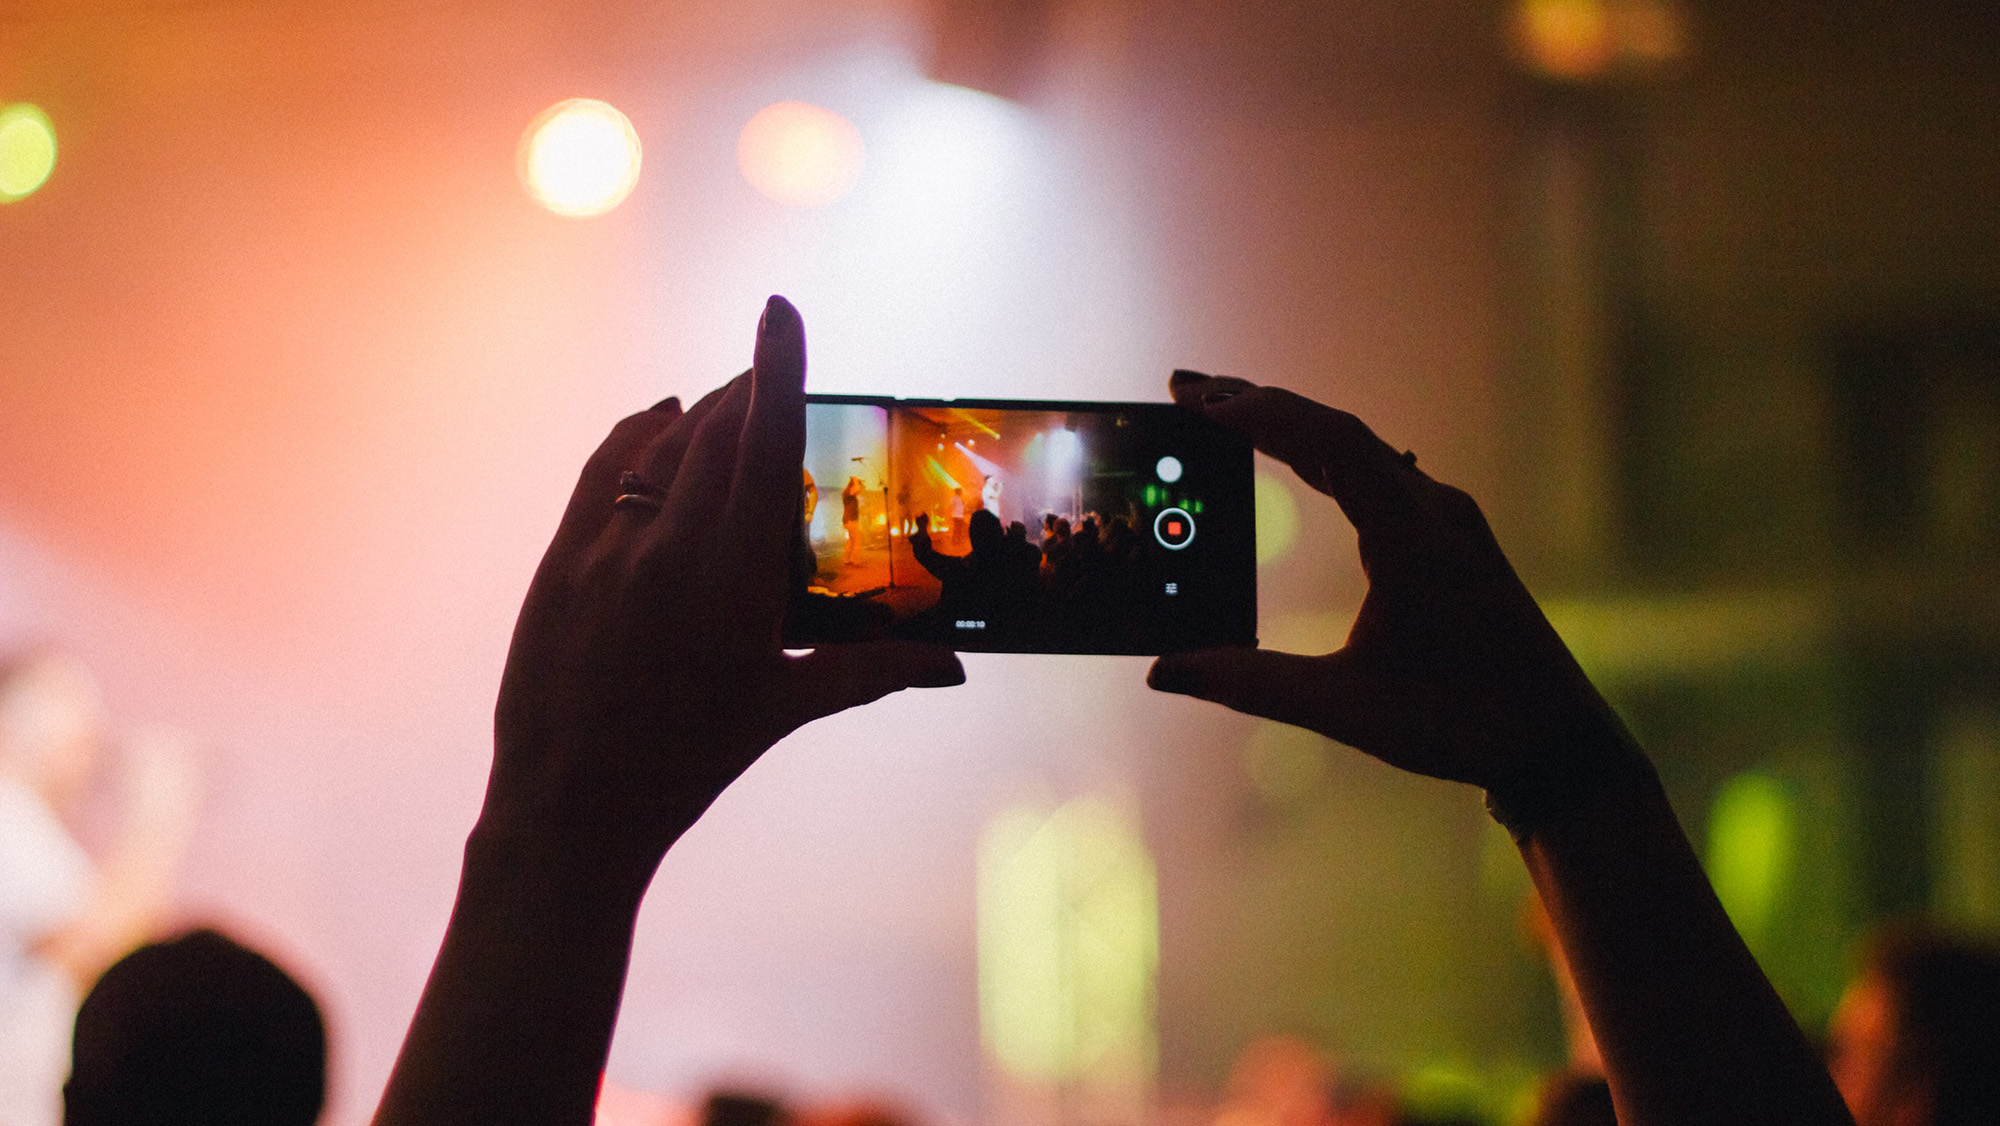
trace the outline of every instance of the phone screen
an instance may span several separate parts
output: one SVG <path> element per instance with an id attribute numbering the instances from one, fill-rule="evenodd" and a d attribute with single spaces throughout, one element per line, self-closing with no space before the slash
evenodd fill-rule
<path id="1" fill-rule="evenodd" d="M 1247 441 L 1192 412 L 1166 404 L 901 399 L 809 394 L 801 514 L 784 640 L 791 647 L 876 638 L 907 638 L 976 651 L 1141 654 L 1256 643 L 1256 593 L 1252 449 Z"/>

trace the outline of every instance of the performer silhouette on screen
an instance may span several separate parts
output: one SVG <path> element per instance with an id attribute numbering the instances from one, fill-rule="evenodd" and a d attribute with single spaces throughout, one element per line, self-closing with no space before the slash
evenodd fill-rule
<path id="1" fill-rule="evenodd" d="M 860 499 L 864 486 L 858 477 L 850 476 L 842 492 L 842 525 L 846 540 L 844 562 L 849 565 L 859 564 L 861 530 Z"/>
<path id="2" fill-rule="evenodd" d="M 951 540 L 954 546 L 962 550 L 968 549 L 969 543 L 969 528 L 965 498 L 963 489 L 955 487 L 952 492 L 949 510 L 951 518 Z"/>

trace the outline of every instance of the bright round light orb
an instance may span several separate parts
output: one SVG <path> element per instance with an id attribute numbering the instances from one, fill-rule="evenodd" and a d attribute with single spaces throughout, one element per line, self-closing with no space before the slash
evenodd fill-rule
<path id="1" fill-rule="evenodd" d="M 827 205 L 847 194 L 859 178 L 866 154 L 859 131 L 837 112 L 809 103 L 787 100 L 764 107 L 747 122 L 740 135 L 737 150 L 739 167 L 747 181 L 766 197 L 790 207 L 811 208 Z"/>
<path id="2" fill-rule="evenodd" d="M 33 104 L 19 103 L 0 108 L 0 203 L 12 202 L 24 198 L 42 186 L 52 172 L 56 157 L 56 139 L 52 123 L 44 112 Z"/>
<path id="3" fill-rule="evenodd" d="M 578 98 L 560 102 L 541 113 L 524 132 L 519 154 L 519 171 L 524 188 L 539 204 L 558 214 L 578 218 L 605 214 L 624 200 L 637 184 L 641 165 L 641 143 L 629 120 L 618 109 L 602 101 Z"/>
<path id="4" fill-rule="evenodd" d="M 1175 483 L 1182 477 L 1184 467 L 1178 458 L 1168 455 L 1160 458 L 1156 464 L 1156 474 L 1160 481 L 1169 484 Z"/>

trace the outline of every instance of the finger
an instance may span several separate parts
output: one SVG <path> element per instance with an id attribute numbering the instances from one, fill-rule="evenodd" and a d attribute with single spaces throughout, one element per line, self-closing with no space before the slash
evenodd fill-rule
<path id="1" fill-rule="evenodd" d="M 826 646 L 789 660 L 790 679 L 789 703 L 797 726 L 874 700 L 909 687 L 948 687 L 965 683 L 965 672 L 956 654 L 941 647 L 905 641 L 882 641 Z"/>
<path id="2" fill-rule="evenodd" d="M 1218 401 L 1255 386 L 1246 380 L 1225 376 L 1213 376 L 1187 369 L 1175 369 L 1170 376 L 1169 386 L 1170 394 L 1176 404 L 1197 409 L 1203 406 L 1207 399 L 1214 398 Z"/>
<path id="3" fill-rule="evenodd" d="M 730 381 L 712 389 L 681 417 L 680 424 L 659 432 L 649 446 L 640 452 L 627 467 L 638 473 L 645 481 L 664 492 L 672 485 L 694 431 L 716 408 L 734 382 Z"/>
<path id="4" fill-rule="evenodd" d="M 551 558 L 566 558 L 593 542 L 615 512 L 613 502 L 622 491 L 619 481 L 643 449 L 682 416 L 678 397 L 670 397 L 652 408 L 622 419 L 586 462 L 547 555 Z"/>
<path id="5" fill-rule="evenodd" d="M 1181 369 L 1169 381 L 1176 402 L 1197 409 L 1210 418 L 1249 437 L 1257 449 L 1288 464 L 1310 486 L 1333 497 L 1359 531 L 1381 531 L 1407 520 L 1417 512 L 1409 487 L 1407 462 L 1357 417 L 1280 388 L 1254 385 L 1240 379 L 1206 376 Z"/>
<path id="6" fill-rule="evenodd" d="M 772 296 L 760 321 L 752 371 L 750 399 L 738 453 L 730 504 L 730 523 L 750 546 L 751 558 L 781 560 L 783 545 L 796 535 L 801 497 L 801 471 L 805 447 L 805 342 L 803 324 L 795 308 L 782 296 Z"/>
<path id="7" fill-rule="evenodd" d="M 1307 728 L 1366 751 L 1381 696 L 1377 686 L 1369 682 L 1343 653 L 1314 657 L 1260 649 L 1228 648 L 1167 655 L 1157 658 L 1146 679 L 1152 689 L 1209 700 L 1239 712 Z"/>
<path id="8" fill-rule="evenodd" d="M 747 373 L 731 381 L 711 412 L 694 426 L 685 450 L 667 493 L 664 516 L 650 526 L 663 535 L 668 528 L 697 526 L 683 523 L 690 520 L 700 521 L 699 527 L 712 527 L 727 503 L 737 450 L 750 398 L 751 382 Z"/>

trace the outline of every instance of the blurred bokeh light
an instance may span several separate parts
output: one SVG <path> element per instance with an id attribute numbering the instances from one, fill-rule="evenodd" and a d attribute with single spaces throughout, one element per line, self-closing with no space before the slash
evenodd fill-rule
<path id="1" fill-rule="evenodd" d="M 604 101 L 572 98 L 549 108 L 530 125 L 522 140 L 520 166 L 523 183 L 530 195 L 550 211 L 573 218 L 602 215 L 618 206 L 636 186 L 641 168 L 641 144 L 627 116 Z"/>
<path id="2" fill-rule="evenodd" d="M 0 109 L 0 203 L 17 201 L 33 193 L 45 183 L 53 169 L 56 157 L 56 138 L 52 123 L 42 110 L 31 104 L 19 103 Z"/>
<path id="3" fill-rule="evenodd" d="M 1686 49 L 1686 16 L 1672 0 L 1520 0 L 1513 12 L 1512 31 L 1516 50 L 1528 67 L 1546 77 L 1563 81 L 1595 80 L 1616 68 L 1641 70 L 1677 59 Z"/>
<path id="4" fill-rule="evenodd" d="M 853 124 L 833 110 L 802 101 L 783 101 L 762 108 L 743 126 L 737 145 L 738 165 L 747 181 L 763 195 L 786 206 L 802 208 L 822 207 L 848 194 L 860 176 L 866 151 L 860 134 Z"/>

